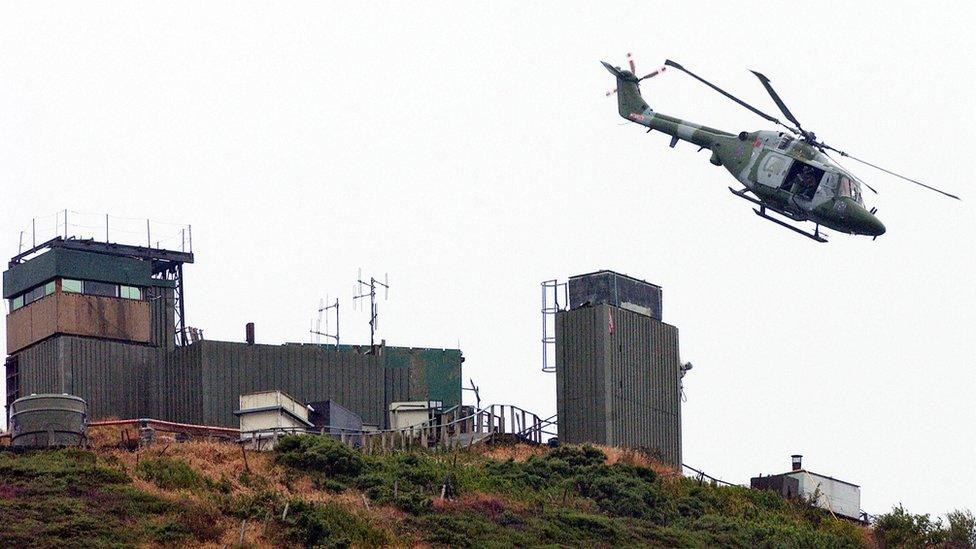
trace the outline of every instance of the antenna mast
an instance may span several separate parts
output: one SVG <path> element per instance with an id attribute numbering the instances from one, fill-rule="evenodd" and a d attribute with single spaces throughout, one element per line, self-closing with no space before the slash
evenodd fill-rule
<path id="1" fill-rule="evenodd" d="M 339 345 L 339 301 L 337 297 L 335 302 L 328 305 L 324 305 L 324 301 L 320 299 L 318 311 L 318 317 L 314 329 L 310 329 L 310 334 L 315 334 L 315 343 L 320 343 L 322 336 L 334 340 L 337 349 Z M 335 309 L 335 334 L 329 333 L 329 317 L 327 313 L 331 309 Z M 325 332 L 321 331 L 321 326 L 323 318 L 323 313 L 325 313 Z"/>
<path id="2" fill-rule="evenodd" d="M 382 282 L 370 276 L 369 283 L 363 280 L 361 268 L 357 279 L 358 285 L 358 293 L 353 298 L 355 303 L 368 297 L 370 304 L 370 343 L 371 347 L 375 347 L 375 334 L 378 328 L 377 286 L 384 288 L 384 300 L 388 299 L 389 288 L 388 277 L 386 273 Z M 368 291 L 364 290 L 368 287 Z"/>

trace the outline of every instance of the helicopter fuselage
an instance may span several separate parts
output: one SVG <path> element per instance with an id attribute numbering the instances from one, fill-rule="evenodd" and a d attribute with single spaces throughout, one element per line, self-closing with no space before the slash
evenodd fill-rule
<path id="1" fill-rule="evenodd" d="M 821 225 L 843 233 L 878 236 L 885 232 L 885 226 L 863 204 L 860 181 L 802 138 L 775 131 L 742 132 L 737 135 L 662 114 L 651 109 L 641 96 L 637 79 L 631 72 L 603 64 L 616 77 L 619 115 L 630 121 L 671 136 L 672 148 L 680 141 L 686 141 L 712 152 L 709 162 L 724 167 L 745 187 L 740 190 L 731 189 L 734 194 L 759 206 L 757 214 L 817 240 L 824 241 L 818 232 Z M 817 232 L 808 233 L 768 215 L 767 208 L 796 222 L 811 221 L 818 225 Z"/>
<path id="2" fill-rule="evenodd" d="M 821 152 L 803 141 L 781 132 L 758 131 L 749 133 L 743 132 L 731 139 L 727 137 L 713 141 L 711 162 L 724 167 L 747 189 L 766 205 L 796 221 L 808 220 L 841 232 L 872 236 L 879 236 L 885 232 L 885 226 L 864 206 L 860 183 L 853 175 L 835 164 Z"/>

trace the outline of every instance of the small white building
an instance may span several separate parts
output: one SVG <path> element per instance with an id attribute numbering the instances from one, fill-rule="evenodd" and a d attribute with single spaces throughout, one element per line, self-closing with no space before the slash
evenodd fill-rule
<path id="1" fill-rule="evenodd" d="M 314 426 L 309 419 L 309 411 L 307 406 L 281 391 L 273 390 L 240 395 L 239 400 L 240 408 L 233 413 L 239 417 L 242 441 L 250 441 L 257 449 L 270 449 L 281 435 L 293 432 L 302 432 Z"/>
<path id="2" fill-rule="evenodd" d="M 861 521 L 860 496 L 860 486 L 851 483 L 809 471 L 802 467 L 802 456 L 797 454 L 792 456 L 792 471 L 783 474 L 755 477 L 751 479 L 751 487 L 755 489 L 766 489 L 776 491 L 785 497 L 800 497 L 811 500 L 816 496 L 815 504 L 839 517 Z"/>
<path id="3" fill-rule="evenodd" d="M 426 423 L 436 418 L 443 407 L 442 401 L 403 401 L 401 402 L 391 402 L 389 409 L 389 419 L 390 429 L 394 430 L 412 427 Z"/>

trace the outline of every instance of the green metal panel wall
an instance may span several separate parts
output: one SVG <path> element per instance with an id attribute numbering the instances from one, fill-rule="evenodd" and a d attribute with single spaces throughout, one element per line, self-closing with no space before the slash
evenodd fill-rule
<path id="1" fill-rule="evenodd" d="M 403 396 L 402 400 L 432 400 L 443 401 L 445 408 L 461 404 L 461 364 L 463 360 L 460 350 L 393 347 L 387 347 L 383 349 L 384 365 L 389 369 L 409 369 L 409 384 L 405 393 L 402 388 L 396 393 Z"/>
<path id="2" fill-rule="evenodd" d="M 383 347 L 378 354 L 364 354 L 365 348 L 312 345 L 250 345 L 234 342 L 204 341 L 167 352 L 165 348 L 62 335 L 42 341 L 18 353 L 22 395 L 47 392 L 75 394 L 87 400 L 91 418 L 115 417 L 124 418 L 148 417 L 181 422 L 237 427 L 239 421 L 235 415 L 241 393 L 279 389 L 304 402 L 331 400 L 361 416 L 364 422 L 386 426 L 389 402 L 411 400 L 442 400 L 447 407 L 461 402 L 461 352 L 454 350 Z"/>
<path id="3" fill-rule="evenodd" d="M 56 277 L 80 279 L 138 286 L 154 286 L 173 287 L 173 281 L 151 278 L 151 262 L 137 259 L 61 248 L 53 248 L 23 263 L 13 266 L 3 273 L 3 297 L 8 298 Z"/>
<path id="4" fill-rule="evenodd" d="M 557 405 L 559 416 L 559 434 L 562 441 L 576 443 L 585 442 L 646 449 L 658 455 L 663 462 L 676 466 L 681 464 L 680 411 L 680 364 L 677 328 L 640 314 L 608 305 L 599 305 L 558 313 L 556 324 Z M 613 333 L 610 329 L 611 313 L 613 317 Z"/>
<path id="5" fill-rule="evenodd" d="M 557 409 L 559 438 L 562 442 L 573 443 L 591 442 L 603 444 L 607 442 L 605 371 L 603 359 L 607 335 L 607 323 L 601 320 L 597 308 L 587 307 L 556 315 L 556 340 Z"/>
<path id="6" fill-rule="evenodd" d="M 155 362 L 156 351 L 150 347 L 110 341 L 70 336 L 57 336 L 43 341 L 18 354 L 19 362 L 20 392 L 21 396 L 36 393 L 66 393 L 78 396 L 87 400 L 89 417 L 96 418 L 112 416 L 124 418 L 137 417 L 141 411 L 140 389 L 141 381 L 149 365 Z"/>

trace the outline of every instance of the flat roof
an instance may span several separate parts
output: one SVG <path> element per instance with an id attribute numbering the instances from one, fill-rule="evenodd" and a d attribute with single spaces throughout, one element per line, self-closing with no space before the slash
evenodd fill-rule
<path id="1" fill-rule="evenodd" d="M 655 287 L 660 289 L 662 286 L 632 276 L 608 269 L 603 269 L 601 270 L 595 271 L 588 273 L 570 276 L 568 280 L 572 280 L 580 278 L 603 274 L 610 274 L 624 278 L 630 279 L 630 280 Z"/>

